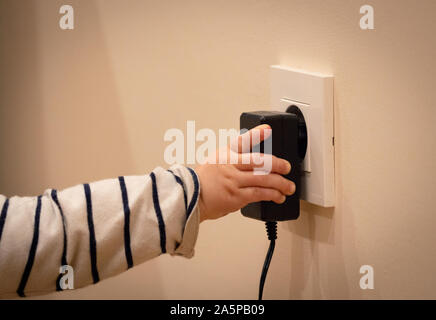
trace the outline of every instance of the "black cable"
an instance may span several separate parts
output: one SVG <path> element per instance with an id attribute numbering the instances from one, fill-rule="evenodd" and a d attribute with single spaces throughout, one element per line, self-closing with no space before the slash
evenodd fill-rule
<path id="1" fill-rule="evenodd" d="M 270 239 L 270 244 L 267 253 L 263 267 L 260 280 L 259 291 L 259 300 L 262 300 L 263 290 L 268 270 L 273 254 L 275 246 L 275 241 L 277 238 L 277 223 L 268 221 L 267 223 L 266 221 L 266 228 L 269 241 Z"/>

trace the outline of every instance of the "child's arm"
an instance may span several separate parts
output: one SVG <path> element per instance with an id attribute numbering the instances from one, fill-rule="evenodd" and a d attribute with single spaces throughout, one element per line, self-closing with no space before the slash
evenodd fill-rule
<path id="1" fill-rule="evenodd" d="M 272 171 L 266 175 L 253 175 L 253 168 L 262 166 L 262 163 L 206 164 L 198 166 L 195 171 L 177 164 L 168 170 L 157 168 L 150 175 L 122 177 L 76 186 L 60 191 L 50 189 L 37 197 L 13 197 L 8 199 L 0 194 L 0 297 L 32 295 L 41 294 L 61 289 L 60 267 L 67 264 L 74 269 L 74 288 L 80 288 L 117 274 L 163 253 L 192 258 L 200 221 L 218 218 L 239 209 L 249 203 L 264 200 L 283 202 L 286 195 L 294 193 L 295 185 L 280 175 L 289 173 L 290 165 L 287 161 L 270 156 Z M 242 157 L 241 150 L 226 148 L 227 153 L 233 152 Z M 261 139 L 265 138 L 263 132 L 265 127 L 261 126 Z"/>
<path id="2" fill-rule="evenodd" d="M 199 228 L 199 211 L 197 206 L 200 188 L 198 178 L 193 170 L 176 164 L 168 170 L 157 168 L 148 176 L 128 176 L 75 186 L 61 191 L 46 190 L 43 195 L 36 197 L 0 197 L 0 297 L 33 295 L 46 293 L 60 289 L 60 274 L 59 270 L 62 265 L 70 265 L 74 271 L 74 288 L 79 288 L 120 273 L 131 267 L 164 253 L 191 257 Z"/>

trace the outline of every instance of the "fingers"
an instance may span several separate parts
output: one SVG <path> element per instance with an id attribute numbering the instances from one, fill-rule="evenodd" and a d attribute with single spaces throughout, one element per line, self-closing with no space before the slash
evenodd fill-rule
<path id="1" fill-rule="evenodd" d="M 262 201 L 272 201 L 279 204 L 283 203 L 287 198 L 279 191 L 274 189 L 258 187 L 248 187 L 240 189 L 243 197 L 246 203 L 250 203 Z"/>
<path id="2" fill-rule="evenodd" d="M 247 171 L 243 172 L 240 172 L 238 179 L 239 184 L 240 182 L 240 187 L 260 187 L 274 189 L 280 191 L 284 195 L 292 195 L 295 191 L 295 184 L 291 180 L 287 179 L 282 176 L 278 174 L 258 175 L 254 175 L 252 172 Z"/>
<path id="3" fill-rule="evenodd" d="M 266 124 L 262 124 L 248 131 L 234 139 L 231 144 L 231 149 L 236 152 L 241 153 L 250 152 L 253 146 L 258 144 L 271 136 L 272 131 L 270 126 Z"/>
<path id="4" fill-rule="evenodd" d="M 268 173 L 270 172 L 284 175 L 289 173 L 291 169 L 291 164 L 285 160 L 272 155 L 267 154 L 255 153 L 250 153 L 246 154 L 240 154 L 238 162 L 235 167 L 243 171 L 251 171 L 255 168 L 260 169 Z"/>

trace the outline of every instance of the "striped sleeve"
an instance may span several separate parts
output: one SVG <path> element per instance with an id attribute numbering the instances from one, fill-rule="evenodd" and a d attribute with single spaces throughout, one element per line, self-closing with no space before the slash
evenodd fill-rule
<path id="1" fill-rule="evenodd" d="M 72 268 L 75 289 L 89 285 L 118 274 L 136 265 L 165 253 L 191 258 L 194 254 L 194 247 L 198 235 L 200 218 L 198 204 L 200 189 L 199 180 L 194 170 L 180 165 L 174 165 L 168 170 L 157 168 L 147 176 L 127 176 L 78 185 L 61 191 L 50 189 L 45 191 L 43 195 L 35 197 L 16 197 L 7 198 L 0 195 L 0 297 L 29 296 L 63 290 L 61 267 L 67 266 Z"/>

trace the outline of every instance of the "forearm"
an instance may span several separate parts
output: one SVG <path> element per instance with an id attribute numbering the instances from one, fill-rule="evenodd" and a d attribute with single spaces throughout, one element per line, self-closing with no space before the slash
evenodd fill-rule
<path id="1" fill-rule="evenodd" d="M 192 257 L 199 226 L 199 211 L 197 207 L 199 192 L 199 183 L 195 173 L 182 166 L 173 166 L 171 172 L 160 168 L 155 169 L 150 175 L 122 177 L 72 187 L 62 191 L 48 190 L 40 197 L 13 197 L 9 199 L 0 198 L 0 205 L 4 208 L 0 224 L 0 296 L 13 294 L 28 295 L 45 293 L 59 289 L 59 267 L 66 264 L 74 269 L 74 287 L 79 288 L 96 282 L 124 271 L 131 267 L 164 253 Z"/>

